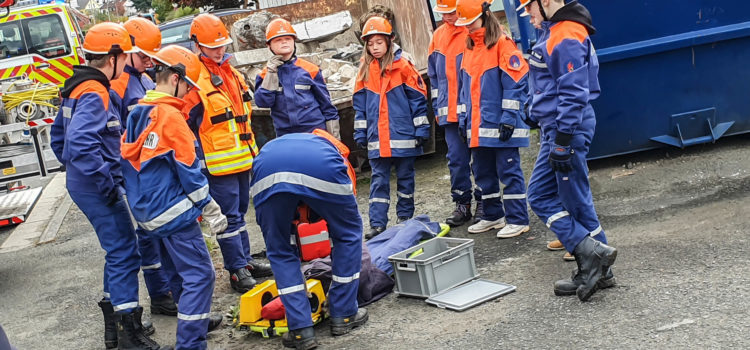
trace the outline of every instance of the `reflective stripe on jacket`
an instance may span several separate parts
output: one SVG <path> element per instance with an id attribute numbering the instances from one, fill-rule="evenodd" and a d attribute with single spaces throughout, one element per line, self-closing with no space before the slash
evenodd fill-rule
<path id="1" fill-rule="evenodd" d="M 381 76 L 379 60 L 373 60 L 369 68 L 369 81 L 363 81 L 358 78 L 355 87 L 353 98 L 353 105 L 355 112 L 354 131 L 354 138 L 356 142 L 367 142 L 369 158 L 390 157 L 408 157 L 422 155 L 422 147 L 416 147 L 416 137 L 429 138 L 430 134 L 430 124 L 426 114 L 426 90 L 424 82 L 412 63 L 401 57 L 401 49 L 396 49 L 395 58 L 391 67 L 387 69 L 385 75 Z"/>
<path id="2" fill-rule="evenodd" d="M 163 237 L 176 232 L 187 225 L 195 223 L 203 208 L 211 199 L 207 180 L 201 171 L 200 162 L 196 155 L 196 139 L 184 120 L 181 110 L 184 106 L 183 100 L 155 91 L 149 91 L 141 103 L 137 105 L 130 115 L 122 144 L 122 162 L 125 187 L 132 213 L 139 225 L 156 237 Z"/>
<path id="3" fill-rule="evenodd" d="M 253 204 L 257 207 L 270 197 L 278 193 L 292 193 L 300 195 L 329 201 L 333 203 L 350 203 L 351 198 L 354 194 L 354 187 L 346 161 L 340 150 L 330 141 L 322 137 L 307 133 L 294 133 L 273 139 L 264 145 L 259 154 L 254 165 L 250 191 L 253 199 Z"/>
<path id="4" fill-rule="evenodd" d="M 485 29 L 481 28 L 469 34 L 474 43 L 474 47 L 465 51 L 461 68 L 461 84 L 460 103 L 466 105 L 466 111 L 460 114 L 459 129 L 466 133 L 470 147 L 527 147 L 529 143 L 529 129 L 522 119 L 523 103 L 526 99 L 528 65 L 513 40 L 503 35 L 493 47 L 489 48 L 484 44 Z M 507 141 L 500 141 L 500 129 L 503 124 L 511 125 L 515 128 L 511 139 Z"/>

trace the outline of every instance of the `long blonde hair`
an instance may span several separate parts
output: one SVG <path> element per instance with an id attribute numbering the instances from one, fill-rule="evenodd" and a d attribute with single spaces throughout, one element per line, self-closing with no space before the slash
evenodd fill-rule
<path id="1" fill-rule="evenodd" d="M 370 54 L 367 47 L 367 42 L 376 35 L 373 35 L 365 39 L 365 43 L 357 77 L 357 80 L 365 82 L 369 80 L 370 66 L 376 58 Z M 395 50 L 392 38 L 384 35 L 388 43 L 388 48 L 384 56 L 378 60 L 380 64 L 380 71 L 381 77 L 385 75 L 386 71 L 391 67 L 395 58 Z M 375 34 L 379 36 L 383 34 Z"/>
<path id="2" fill-rule="evenodd" d="M 487 6 L 487 7 L 483 9 L 483 15 L 479 18 L 481 18 L 483 22 L 482 26 L 485 28 L 484 43 L 488 49 L 493 47 L 499 40 L 503 32 L 500 22 Z M 471 38 L 467 36 L 466 41 L 467 48 L 471 50 L 475 44 Z"/>

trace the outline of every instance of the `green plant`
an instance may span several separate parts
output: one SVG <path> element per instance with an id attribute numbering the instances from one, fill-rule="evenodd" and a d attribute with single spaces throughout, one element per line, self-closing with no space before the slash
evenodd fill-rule
<path id="1" fill-rule="evenodd" d="M 168 13 L 164 19 L 166 21 L 171 20 L 182 17 L 200 13 L 200 11 L 201 10 L 192 8 L 192 7 L 187 6 L 185 7 L 179 7 Z"/>

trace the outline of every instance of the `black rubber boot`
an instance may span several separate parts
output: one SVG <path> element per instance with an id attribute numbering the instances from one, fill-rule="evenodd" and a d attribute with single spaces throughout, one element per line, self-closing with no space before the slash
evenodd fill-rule
<path id="1" fill-rule="evenodd" d="M 174 301 L 171 295 L 160 295 L 162 296 L 151 297 L 151 314 L 161 314 L 169 316 L 177 316 L 178 311 L 177 306 Z"/>
<path id="2" fill-rule="evenodd" d="M 254 287 L 256 283 L 256 281 L 251 274 L 251 272 L 246 268 L 242 268 L 234 271 L 230 271 L 230 284 L 232 289 L 240 293 L 245 293 Z"/>
<path id="3" fill-rule="evenodd" d="M 222 315 L 218 314 L 211 314 L 209 317 L 208 330 L 206 331 L 210 332 L 217 329 L 222 323 L 224 318 Z"/>
<path id="4" fill-rule="evenodd" d="M 348 317 L 332 317 L 330 322 L 330 326 L 332 335 L 336 336 L 343 335 L 349 333 L 352 329 L 360 326 L 366 323 L 369 317 L 367 310 L 364 308 L 359 308 L 356 314 Z"/>
<path id="5" fill-rule="evenodd" d="M 143 314 L 143 309 L 140 305 L 133 310 L 136 318 L 136 321 L 142 330 L 143 333 L 148 336 L 155 334 L 155 328 L 150 320 L 146 320 L 144 321 L 142 316 Z"/>
<path id="6" fill-rule="evenodd" d="M 270 264 L 261 263 L 255 260 L 249 260 L 246 266 L 247 270 L 251 273 L 252 277 L 255 278 L 268 277 L 273 276 L 273 273 Z"/>
<path id="7" fill-rule="evenodd" d="M 446 224 L 452 227 L 462 226 L 471 220 L 472 216 L 471 211 L 471 207 L 470 203 L 468 204 L 463 204 L 457 203 L 455 208 L 452 214 L 452 216 L 446 219 Z"/>
<path id="8" fill-rule="evenodd" d="M 614 248 L 597 241 L 587 235 L 576 247 L 573 253 L 579 268 L 579 274 L 581 283 L 576 290 L 576 294 L 581 301 L 586 301 L 595 293 L 598 288 L 599 281 L 605 276 L 606 272 L 615 261 L 618 251 Z"/>
<path id="9" fill-rule="evenodd" d="M 377 227 L 371 227 L 370 231 L 364 236 L 365 240 L 367 240 L 371 239 L 376 236 L 385 231 L 385 228 L 383 227 L 379 227 L 375 226 Z"/>
<path id="10" fill-rule="evenodd" d="M 117 314 L 118 349 L 123 350 L 171 350 L 173 347 L 162 347 L 156 342 L 143 333 L 140 323 L 135 312 L 127 314 Z"/>
<path id="11" fill-rule="evenodd" d="M 104 319 L 104 333 L 105 345 L 106 349 L 112 349 L 117 348 L 118 344 L 117 330 L 116 321 L 116 316 L 114 312 L 113 307 L 110 300 L 102 299 L 98 304 L 102 311 Z"/>
<path id="12" fill-rule="evenodd" d="M 477 223 L 481 220 L 484 215 L 483 206 L 483 202 L 480 200 L 476 202 L 476 204 L 475 211 L 473 217 L 472 224 L 476 224 Z"/>
<path id="13" fill-rule="evenodd" d="M 411 219 L 411 217 L 404 216 L 400 216 L 398 217 L 397 218 L 397 224 L 400 224 Z"/>
<path id="14" fill-rule="evenodd" d="M 292 330 L 282 335 L 282 344 L 286 347 L 290 348 L 294 348 L 298 350 L 304 350 L 315 349 L 319 345 L 315 336 L 314 331 L 312 327 L 309 327 L 297 330 Z"/>
<path id="15" fill-rule="evenodd" d="M 558 296 L 569 296 L 576 295 L 576 291 L 582 280 L 579 273 L 579 269 L 574 269 L 572 272 L 571 279 L 556 281 L 554 285 L 554 293 Z M 613 287 L 616 285 L 616 279 L 610 266 L 610 268 L 606 270 L 605 275 L 599 281 L 597 285 L 597 289 L 605 289 Z"/>

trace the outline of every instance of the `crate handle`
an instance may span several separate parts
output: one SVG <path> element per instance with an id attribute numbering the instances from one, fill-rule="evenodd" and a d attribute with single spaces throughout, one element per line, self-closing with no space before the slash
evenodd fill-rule
<path id="1" fill-rule="evenodd" d="M 403 262 L 399 262 L 397 265 L 397 268 L 398 270 L 415 272 L 416 270 L 416 268 L 414 264 L 407 263 Z"/>
<path id="2" fill-rule="evenodd" d="M 458 255 L 451 257 L 445 257 L 442 259 L 441 260 L 441 265 L 449 263 L 457 259 L 462 257 L 465 254 L 458 254 Z M 444 259 L 449 258 L 451 259 L 446 260 Z"/>

